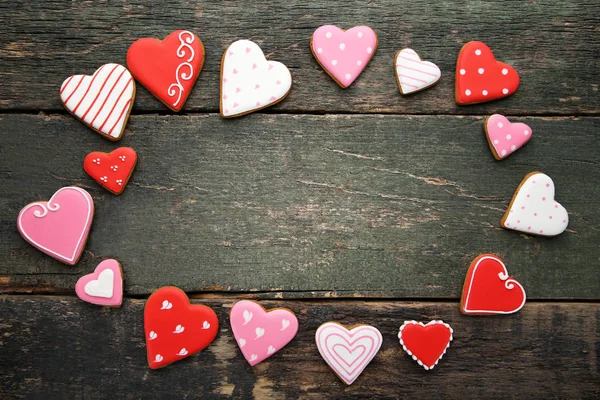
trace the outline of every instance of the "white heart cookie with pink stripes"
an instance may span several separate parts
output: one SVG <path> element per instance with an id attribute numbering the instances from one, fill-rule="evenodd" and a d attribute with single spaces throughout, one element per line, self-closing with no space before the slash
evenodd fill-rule
<path id="1" fill-rule="evenodd" d="M 418 54 L 412 49 L 406 48 L 399 51 L 396 55 L 395 60 L 396 76 L 400 91 L 404 95 L 420 91 L 428 88 L 436 84 L 441 79 L 441 72 L 438 66 L 431 62 L 427 61 L 422 61 Z"/>
<path id="2" fill-rule="evenodd" d="M 119 140 L 123 134 L 134 100 L 136 91 L 133 77 L 127 69 L 119 64 L 110 63 L 102 66 L 92 75 L 74 75 L 66 79 L 60 87 L 60 97 L 64 106 L 69 112 L 106 138 L 113 141 Z"/>
<path id="3" fill-rule="evenodd" d="M 273 105 L 283 100 L 291 89 L 292 80 L 290 72 L 284 64 L 266 59 L 262 50 L 257 44 L 249 40 L 238 40 L 229 46 L 223 55 L 221 71 L 221 89 L 220 112 L 222 117 L 229 118 L 244 115 Z"/>

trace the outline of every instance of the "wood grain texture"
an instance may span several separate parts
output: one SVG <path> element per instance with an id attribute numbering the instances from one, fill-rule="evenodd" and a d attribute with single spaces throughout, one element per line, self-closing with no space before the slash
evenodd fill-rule
<path id="1" fill-rule="evenodd" d="M 255 368 L 249 366 L 238 349 L 229 326 L 228 313 L 235 300 L 202 301 L 217 311 L 221 330 L 214 343 L 201 352 L 160 370 L 151 371 L 147 366 L 143 327 L 143 300 L 125 300 L 122 310 L 104 309 L 84 303 L 73 297 L 0 296 L 0 324 L 2 335 L 0 341 L 0 392 L 3 398 L 33 398 L 37 397 L 86 399 L 119 398 L 233 398 L 237 399 L 418 398 L 488 398 L 499 399 L 530 398 L 599 398 L 600 304 L 528 303 L 518 315 L 498 317 L 469 317 L 459 314 L 458 303 L 419 303 L 344 301 L 313 301 L 263 302 L 267 308 L 286 306 L 295 312 L 300 324 L 298 335 L 289 345 Z M 380 352 L 353 385 L 348 387 L 339 380 L 321 358 L 314 343 L 314 334 L 319 325 L 330 320 L 351 324 L 360 322 L 373 325 L 381 331 L 384 339 Z M 425 371 L 402 350 L 397 338 L 398 327 L 406 320 L 428 321 L 442 318 L 454 328 L 454 341 L 434 371 Z"/>
<path id="2" fill-rule="evenodd" d="M 65 78 L 72 74 L 91 73 L 106 62 L 125 63 L 127 48 L 137 39 L 143 37 L 163 38 L 175 29 L 190 29 L 200 36 L 206 48 L 206 64 L 183 111 L 218 112 L 220 62 L 223 51 L 235 40 L 247 38 L 257 42 L 263 49 L 268 58 L 284 62 L 291 70 L 294 83 L 289 98 L 265 112 L 302 112 L 329 113 L 342 112 L 422 114 L 490 114 L 496 112 L 512 114 L 597 114 L 600 110 L 598 90 L 600 67 L 596 59 L 600 51 L 600 36 L 596 33 L 600 20 L 600 8 L 596 0 L 517 0 L 456 2 L 419 0 L 408 3 L 388 0 L 364 1 L 352 0 L 335 5 L 316 0 L 291 1 L 255 0 L 249 8 L 244 3 L 232 1 L 176 1 L 128 0 L 120 2 L 69 2 L 54 0 L 35 2 L 18 0 L 0 3 L 0 106 L 5 109 L 35 111 L 62 110 L 57 91 Z M 491 47 L 497 58 L 514 66 L 521 76 L 521 85 L 516 94 L 505 100 L 474 106 L 458 107 L 453 101 L 455 61 L 460 49 L 469 40 L 481 40 Z M 333 23 L 345 28 L 361 24 L 371 26 L 379 35 L 379 47 L 372 61 L 352 87 L 343 91 L 318 65 L 309 49 L 309 39 L 317 27 Z M 401 97 L 394 75 L 394 54 L 403 47 L 413 47 L 424 59 L 434 61 L 442 69 L 442 81 L 433 88 L 410 97 Z M 171 112 L 140 86 L 133 112 Z"/>
<path id="3" fill-rule="evenodd" d="M 122 196 L 110 195 L 83 172 L 82 161 L 89 151 L 109 151 L 117 147 L 69 116 L 11 115 L 0 116 L 2 172 L 0 176 L 0 227 L 3 239 L 0 243 L 0 289 L 4 292 L 71 293 L 78 277 L 93 270 L 100 260 L 113 256 L 123 264 L 127 295 L 146 295 L 162 285 L 176 285 L 189 292 L 282 292 L 286 296 L 353 296 L 409 298 L 459 298 L 468 264 L 480 253 L 500 254 L 510 273 L 523 284 L 530 299 L 599 299 L 600 279 L 597 268 L 600 257 L 600 211 L 597 206 L 598 186 L 590 183 L 600 174 L 598 118 L 518 118 L 533 128 L 532 142 L 502 162 L 495 161 L 489 150 L 480 117 L 426 116 L 365 116 L 253 115 L 239 120 L 224 120 L 217 115 L 175 116 L 133 116 L 121 145 L 134 147 L 140 160 Z M 86 252 L 77 266 L 68 268 L 33 248 L 20 237 L 14 224 L 19 210 L 29 202 L 49 198 L 59 187 L 76 184 L 89 190 L 95 200 L 96 214 Z M 538 169 L 554 179 L 558 199 L 570 213 L 569 231 L 553 238 L 533 237 L 500 228 L 499 221 L 524 175 Z"/>

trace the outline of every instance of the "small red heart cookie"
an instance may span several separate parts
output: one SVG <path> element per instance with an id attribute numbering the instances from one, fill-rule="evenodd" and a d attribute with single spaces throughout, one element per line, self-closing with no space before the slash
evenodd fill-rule
<path id="1" fill-rule="evenodd" d="M 179 111 L 183 107 L 204 64 L 205 53 L 202 41 L 193 33 L 183 30 L 173 32 L 162 41 L 150 38 L 143 38 L 136 41 L 131 45 L 127 53 L 127 66 L 135 78 L 146 88 L 168 107 L 174 111 Z"/>
<path id="2" fill-rule="evenodd" d="M 151 369 L 158 369 L 187 357 L 207 347 L 216 337 L 218 330 L 218 320 L 214 311 L 207 306 L 190 304 L 188 297 L 183 291 L 175 287 L 163 287 L 154 292 L 146 303 L 144 313 L 144 326 L 146 339 L 148 363 Z"/>
<path id="3" fill-rule="evenodd" d="M 132 148 L 126 147 L 121 147 L 109 153 L 97 152 L 93 152 L 87 155 L 84 161 L 84 170 L 95 180 L 102 186 L 115 195 L 119 195 L 124 189 L 135 167 L 137 159 L 136 153 Z"/>
<path id="4" fill-rule="evenodd" d="M 498 314 L 509 314 L 517 312 L 524 306 L 526 299 L 525 291 L 521 284 L 515 280 L 509 277 L 506 267 L 498 257 L 490 254 L 483 254 L 473 260 L 467 272 L 462 295 L 460 309 L 463 314 L 477 314 L 481 315 Z"/>
<path id="5" fill-rule="evenodd" d="M 445 353 L 453 338 L 453 329 L 447 324 L 440 320 L 433 320 L 426 324 L 414 321 L 406 321 L 400 328 L 398 336 L 403 349 L 416 361 L 427 370 L 433 369 Z"/>
<path id="6" fill-rule="evenodd" d="M 458 57 L 456 72 L 456 84 L 455 97 L 457 104 L 464 105 L 485 102 L 507 97 L 516 91 L 519 85 L 519 76 L 513 67 L 507 64 L 497 61 L 489 47 L 481 42 L 473 41 L 464 45 L 461 50 Z"/>

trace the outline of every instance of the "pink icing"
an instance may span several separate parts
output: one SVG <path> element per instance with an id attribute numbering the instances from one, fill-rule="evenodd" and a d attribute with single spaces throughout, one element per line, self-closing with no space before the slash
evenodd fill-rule
<path id="1" fill-rule="evenodd" d="M 364 69 L 376 51 L 377 45 L 377 36 L 371 28 L 366 26 L 357 26 L 345 31 L 333 25 L 325 25 L 317 29 L 312 36 L 312 51 L 320 64 L 338 83 L 343 89 L 351 85 Z"/>
<path id="2" fill-rule="evenodd" d="M 75 265 L 84 249 L 92 222 L 94 210 L 93 200 L 87 191 L 77 187 L 64 187 L 57 191 L 48 202 L 37 202 L 28 204 L 19 213 L 17 223 L 18 230 L 25 240 L 41 251 L 69 265 Z"/>
<path id="3" fill-rule="evenodd" d="M 121 270 L 119 263 L 113 259 L 109 259 L 103 261 L 98 265 L 93 273 L 85 275 L 78 280 L 75 287 L 76 295 L 82 300 L 94 304 L 105 306 L 121 306 L 123 295 L 123 282 Z M 100 274 L 106 270 L 111 270 L 113 273 L 113 280 L 112 284 L 113 294 L 111 297 L 104 297 L 96 295 L 91 295 L 86 292 L 86 287 L 90 282 L 99 280 Z"/>
<path id="4" fill-rule="evenodd" d="M 234 336 L 246 360 L 253 366 L 259 363 L 269 357 L 289 343 L 296 335 L 298 328 L 298 323 L 297 319 L 293 313 L 287 310 L 281 309 L 277 309 L 267 312 L 259 304 L 252 301 L 244 300 L 236 303 L 233 307 L 230 314 L 230 322 Z"/>
<path id="5" fill-rule="evenodd" d="M 498 156 L 500 159 L 504 159 L 517 150 L 529 141 L 532 135 L 532 131 L 530 127 L 523 123 L 510 123 L 507 118 L 499 114 L 495 114 L 488 118 L 486 129 L 489 140 Z"/>

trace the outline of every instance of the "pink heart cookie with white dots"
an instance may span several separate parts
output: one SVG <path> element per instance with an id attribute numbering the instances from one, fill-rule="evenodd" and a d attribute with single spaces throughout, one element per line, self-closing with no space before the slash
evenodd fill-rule
<path id="1" fill-rule="evenodd" d="M 510 123 L 507 118 L 499 114 L 494 114 L 485 120 L 484 127 L 489 145 L 495 159 L 502 160 L 523 146 L 531 139 L 532 131 L 530 127 L 523 123 Z"/>
<path id="2" fill-rule="evenodd" d="M 230 314 L 230 322 L 234 336 L 245 358 L 251 366 L 258 364 L 284 347 L 294 338 L 298 330 L 298 322 L 296 316 L 288 309 L 275 309 L 268 311 L 256 302 L 244 300 L 236 303 L 232 308 Z"/>
<path id="3" fill-rule="evenodd" d="M 317 61 L 336 82 L 340 87 L 345 88 L 351 85 L 362 72 L 374 55 L 378 45 L 378 39 L 376 33 L 369 26 L 357 26 L 345 31 L 333 25 L 325 25 L 317 29 L 313 34 L 311 41 L 311 50 Z"/>

